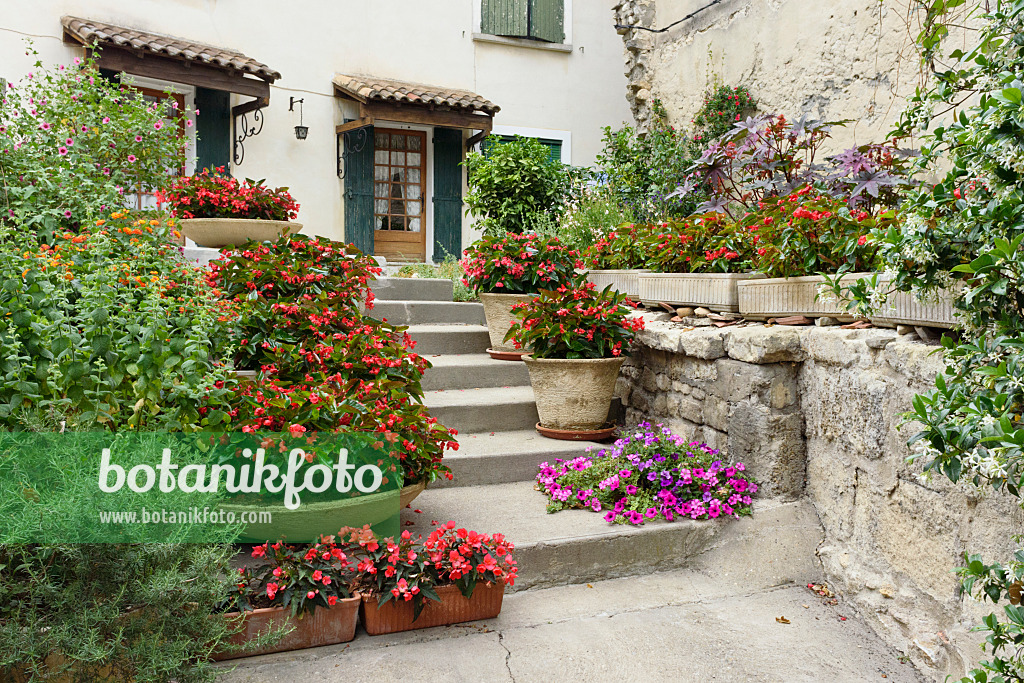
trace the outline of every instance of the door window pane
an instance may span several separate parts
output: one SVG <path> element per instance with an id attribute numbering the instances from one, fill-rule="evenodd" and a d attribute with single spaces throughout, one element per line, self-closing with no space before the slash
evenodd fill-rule
<path id="1" fill-rule="evenodd" d="M 423 232 L 424 219 L 425 175 L 422 170 L 425 133 L 418 131 L 395 131 L 378 129 L 375 134 L 374 166 L 374 209 L 376 230 L 415 232 Z"/>

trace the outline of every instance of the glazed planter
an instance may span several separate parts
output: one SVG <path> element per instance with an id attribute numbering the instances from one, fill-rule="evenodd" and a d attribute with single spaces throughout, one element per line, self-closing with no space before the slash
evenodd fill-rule
<path id="1" fill-rule="evenodd" d="M 764 278 L 763 274 L 752 273 L 663 273 L 642 272 L 638 273 L 639 300 L 648 305 L 663 303 L 686 306 L 701 306 L 717 312 L 739 312 L 738 283 L 748 280 Z"/>
<path id="2" fill-rule="evenodd" d="M 518 349 L 510 342 L 505 342 L 504 339 L 515 317 L 512 311 L 512 306 L 516 303 L 525 303 L 530 301 L 534 298 L 535 294 L 506 294 L 482 293 L 478 296 L 483 305 L 492 350 L 498 352 L 521 352 L 526 349 Z"/>
<path id="3" fill-rule="evenodd" d="M 612 290 L 626 295 L 635 300 L 639 299 L 639 287 L 638 274 L 648 271 L 637 269 L 611 269 L 607 270 L 591 270 L 586 272 L 588 281 L 594 284 L 599 291 L 610 285 Z"/>
<path id="4" fill-rule="evenodd" d="M 832 317 L 844 322 L 849 322 L 855 319 L 834 297 L 819 297 L 819 290 L 825 282 L 823 276 L 800 276 L 788 278 L 772 278 L 747 280 L 738 283 L 739 312 L 748 319 L 763 320 L 772 317 L 799 315 L 810 317 Z M 871 274 L 851 274 L 843 278 L 843 282 L 854 282 L 861 277 Z"/>
<path id="5" fill-rule="evenodd" d="M 397 515 L 426 488 L 425 482 L 404 486 L 399 493 L 397 509 L 393 492 L 368 494 L 349 499 L 303 503 L 296 510 L 288 510 L 283 504 L 265 505 L 238 503 L 221 503 L 218 507 L 228 513 L 251 515 L 255 513 L 269 513 L 271 521 L 252 521 L 247 523 L 237 542 L 262 542 L 269 539 L 285 538 L 289 542 L 298 543 L 315 542 L 322 534 L 335 534 L 343 527 L 349 526 L 360 527 L 366 524 L 377 524 Z M 259 520 L 259 516 L 248 518 Z"/>
<path id="6" fill-rule="evenodd" d="M 276 629 L 286 625 L 294 627 L 292 631 L 282 637 L 276 644 L 260 649 L 242 652 L 215 652 L 211 658 L 218 661 L 348 642 L 354 638 L 361 598 L 357 596 L 339 600 L 332 608 L 318 608 L 299 617 L 293 616 L 290 608 L 262 608 L 243 613 L 230 613 L 217 616 L 229 620 L 242 622 L 242 630 L 230 638 L 228 642 L 234 645 L 241 645 L 272 629 Z"/>
<path id="7" fill-rule="evenodd" d="M 621 357 L 596 359 L 535 359 L 530 356 L 524 356 L 534 393 L 541 426 L 548 429 L 583 431 L 595 431 L 605 427 L 620 367 L 625 359 Z"/>
<path id="8" fill-rule="evenodd" d="M 414 607 L 412 602 L 390 600 L 381 607 L 377 597 L 364 595 L 360 611 L 363 625 L 370 636 L 493 618 L 500 614 L 505 587 L 504 581 L 490 584 L 480 583 L 476 585 L 471 598 L 466 599 L 456 585 L 436 587 L 436 592 L 441 600 L 437 602 L 428 600 L 417 620 L 413 621 Z"/>
<path id="9" fill-rule="evenodd" d="M 182 233 L 201 247 L 212 248 L 220 248 L 231 245 L 240 245 L 250 240 L 261 241 L 275 241 L 282 235 L 298 232 L 303 226 L 299 223 L 285 221 L 227 218 L 195 218 L 179 220 Z"/>

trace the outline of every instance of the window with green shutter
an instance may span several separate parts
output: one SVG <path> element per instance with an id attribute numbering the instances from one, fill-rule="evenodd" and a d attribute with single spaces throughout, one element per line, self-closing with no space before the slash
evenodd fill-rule
<path id="1" fill-rule="evenodd" d="M 556 163 L 561 163 L 562 156 L 561 153 L 563 141 L 558 139 L 538 138 L 532 138 L 548 148 L 550 161 Z M 487 157 L 495 144 L 504 144 L 513 141 L 516 136 L 512 135 L 499 135 L 491 134 L 482 144 L 482 153 Z"/>
<path id="2" fill-rule="evenodd" d="M 564 0 L 481 0 L 481 31 L 487 34 L 559 43 L 564 42 Z"/>

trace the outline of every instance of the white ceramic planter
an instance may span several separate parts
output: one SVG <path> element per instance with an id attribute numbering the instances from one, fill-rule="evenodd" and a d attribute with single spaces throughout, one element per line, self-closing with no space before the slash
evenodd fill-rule
<path id="1" fill-rule="evenodd" d="M 512 311 L 512 307 L 515 303 L 531 301 L 536 295 L 532 294 L 507 294 L 481 293 L 479 297 L 483 306 L 492 350 L 498 352 L 516 352 L 524 350 L 515 348 L 511 341 L 505 343 L 504 339 L 515 317 Z"/>
<path id="2" fill-rule="evenodd" d="M 295 233 L 301 230 L 302 224 L 286 221 L 225 218 L 196 218 L 180 220 L 181 232 L 200 247 L 219 248 L 231 245 L 240 245 L 250 240 L 261 241 L 276 241 L 281 235 Z"/>
<path id="3" fill-rule="evenodd" d="M 749 273 L 718 273 L 688 274 L 639 272 L 638 276 L 639 300 L 648 305 L 662 303 L 690 306 L 702 306 L 714 311 L 725 312 L 739 312 L 738 283 L 749 280 L 763 278 L 763 274 Z"/>
<path id="4" fill-rule="evenodd" d="M 619 370 L 625 358 L 581 359 L 535 359 L 530 356 L 524 356 L 534 393 L 541 425 L 546 428 L 562 430 L 596 430 L 605 426 Z"/>
<path id="5" fill-rule="evenodd" d="M 788 278 L 771 278 L 745 281 L 738 284 L 739 311 L 744 317 L 752 319 L 798 315 L 813 317 L 833 317 L 846 323 L 855 319 L 834 297 L 818 297 L 819 291 L 825 280 L 820 276 L 799 276 Z M 870 274 L 853 274 L 844 278 L 843 282 L 854 282 L 859 278 Z"/>
<path id="6" fill-rule="evenodd" d="M 617 270 L 612 269 L 608 270 L 591 270 L 587 272 L 587 279 L 596 286 L 599 291 L 610 285 L 612 290 L 626 295 L 635 300 L 639 298 L 639 286 L 638 275 L 645 271 L 637 269 L 627 270 L 623 269 Z"/>

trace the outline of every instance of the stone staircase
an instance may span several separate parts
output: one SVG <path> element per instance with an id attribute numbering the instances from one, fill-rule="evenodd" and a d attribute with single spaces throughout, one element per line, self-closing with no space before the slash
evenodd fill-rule
<path id="1" fill-rule="evenodd" d="M 434 482 L 402 515 L 404 528 L 428 534 L 433 521 L 455 520 L 459 525 L 486 533 L 502 532 L 516 545 L 521 572 L 514 590 L 591 581 L 683 567 L 697 567 L 730 564 L 738 582 L 745 571 L 763 571 L 766 562 L 778 583 L 808 580 L 807 567 L 821 538 L 821 527 L 811 506 L 805 502 L 762 501 L 751 519 L 700 522 L 651 523 L 640 527 L 609 524 L 599 514 L 578 509 L 550 515 L 545 512 L 546 497 L 532 488 L 539 462 L 581 455 L 589 444 L 543 438 L 533 429 L 539 418 L 524 363 L 493 360 L 484 352 L 489 345 L 482 304 L 452 302 L 452 285 L 448 280 L 381 278 L 372 287 L 377 299 L 370 315 L 408 327 L 418 352 L 434 365 L 424 376 L 425 403 L 440 422 L 458 431 L 459 450 L 445 455 L 455 480 Z"/>

